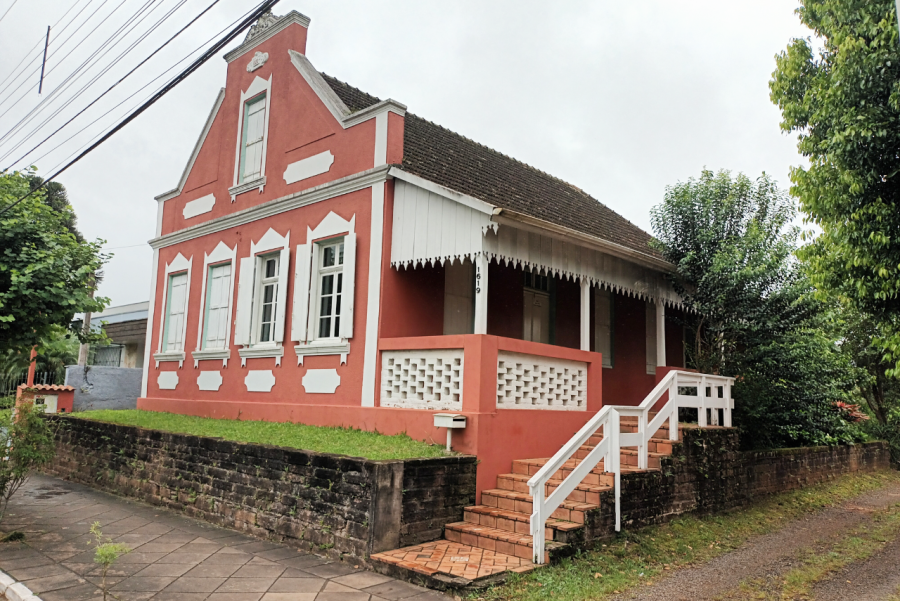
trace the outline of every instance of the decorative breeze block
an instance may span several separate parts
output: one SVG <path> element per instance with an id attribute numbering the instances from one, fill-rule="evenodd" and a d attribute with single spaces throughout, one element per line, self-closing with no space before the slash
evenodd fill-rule
<path id="1" fill-rule="evenodd" d="M 534 409 L 586 411 L 587 389 L 587 364 L 582 362 L 501 351 L 498 354 L 497 377 L 497 407 L 508 409 Z"/>
<path id="2" fill-rule="evenodd" d="M 388 407 L 458 411 L 462 411 L 462 396 L 464 353 L 462 349 L 382 351 L 381 406 Z"/>

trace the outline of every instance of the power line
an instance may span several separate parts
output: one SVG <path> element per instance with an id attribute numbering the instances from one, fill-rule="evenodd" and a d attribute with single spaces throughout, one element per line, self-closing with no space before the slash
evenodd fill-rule
<path id="1" fill-rule="evenodd" d="M 211 4 L 138 64 L 111 86 L 96 98 L 53 132 L 19 158 L 14 161 L 13 165 L 23 159 L 82 114 L 104 97 L 117 86 L 150 60 L 182 33 L 216 5 L 221 0 L 214 0 Z M 59 113 L 61 108 L 43 122 L 38 127 L 34 132 L 19 142 L 23 143 L 33 135 L 51 119 Z M 95 79 L 88 83 L 70 102 L 75 100 L 93 81 L 96 81 L 96 76 Z M 109 69 L 117 63 L 112 63 L 101 75 L 109 70 Z M 11 153 L 7 152 L 0 159 L 4 159 Z M 11 164 L 7 169 L 12 168 Z"/>
<path id="2" fill-rule="evenodd" d="M 10 6 L 4 13 L 0 18 L 0 22 L 4 21 L 3 20 L 16 4 L 18 0 L 13 0 L 12 4 Z"/>
<path id="3" fill-rule="evenodd" d="M 92 145 L 34 189 L 0 210 L 0 216 L 45 186 L 85 156 L 91 152 L 141 114 L 215 55 L 226 45 L 262 15 L 276 5 L 280 0 L 264 0 L 251 15 L 245 19 L 198 58 L 190 65 L 147 101 Z"/>

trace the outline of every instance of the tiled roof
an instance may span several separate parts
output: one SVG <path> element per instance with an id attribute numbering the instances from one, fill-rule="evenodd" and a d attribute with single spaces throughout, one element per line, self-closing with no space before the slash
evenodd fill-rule
<path id="1" fill-rule="evenodd" d="M 404 155 L 401 167 L 407 172 L 501 208 L 520 213 L 599 238 L 658 259 L 663 256 L 649 245 L 650 235 L 579 188 L 523 163 L 410 113 L 406 113 L 404 136 Z M 324 79 L 353 113 L 378 103 L 379 99 L 332 77 L 322 74 Z"/>
<path id="2" fill-rule="evenodd" d="M 67 385 L 58 385 L 38 384 L 34 384 L 31 388 L 38 391 L 75 391 L 74 387 Z M 27 388 L 27 384 L 23 384 L 19 386 Z"/>

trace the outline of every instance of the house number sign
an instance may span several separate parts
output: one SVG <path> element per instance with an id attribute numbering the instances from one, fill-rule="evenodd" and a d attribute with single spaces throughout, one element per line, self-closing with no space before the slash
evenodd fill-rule
<path id="1" fill-rule="evenodd" d="M 475 289 L 476 293 L 480 293 L 480 278 L 481 280 L 480 266 L 476 268 L 476 287 Z"/>

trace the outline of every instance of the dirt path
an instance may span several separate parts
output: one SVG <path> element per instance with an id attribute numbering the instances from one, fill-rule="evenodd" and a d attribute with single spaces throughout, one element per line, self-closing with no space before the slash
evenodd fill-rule
<path id="1" fill-rule="evenodd" d="M 749 579 L 770 579 L 788 571 L 798 563 L 797 551 L 818 544 L 829 544 L 843 536 L 847 531 L 869 521 L 873 512 L 900 502 L 900 484 L 892 484 L 884 488 L 858 497 L 837 508 L 832 508 L 793 523 L 778 531 L 753 539 L 741 548 L 697 567 L 681 569 L 654 584 L 617 598 L 623 600 L 662 601 L 690 601 L 712 599 L 726 596 L 730 599 L 739 599 L 740 595 L 733 594 L 742 581 Z M 900 543 L 894 541 L 879 554 L 864 562 L 871 575 L 865 580 L 857 574 L 834 583 L 833 589 L 822 588 L 822 599 L 876 599 L 881 600 L 888 599 L 900 583 Z M 847 569 L 856 572 L 863 566 L 857 565 Z M 852 586 L 855 579 L 859 586 L 853 589 L 843 588 Z"/>
<path id="2" fill-rule="evenodd" d="M 830 578 L 819 583 L 813 590 L 813 598 L 817 601 L 845 601 L 849 599 L 856 601 L 883 601 L 890 598 L 900 590 L 900 537 L 887 544 L 883 550 L 864 561 L 850 565 L 835 574 Z"/>

